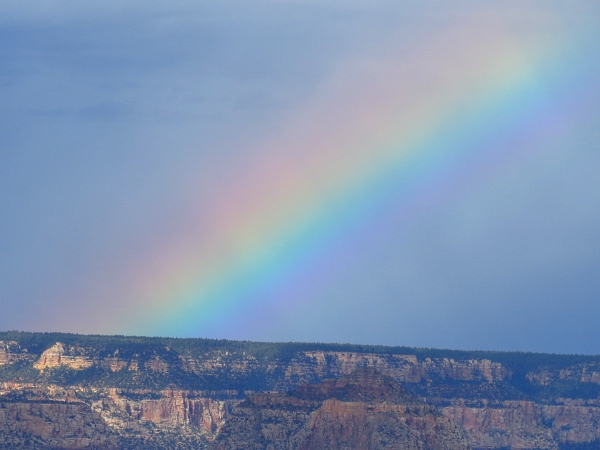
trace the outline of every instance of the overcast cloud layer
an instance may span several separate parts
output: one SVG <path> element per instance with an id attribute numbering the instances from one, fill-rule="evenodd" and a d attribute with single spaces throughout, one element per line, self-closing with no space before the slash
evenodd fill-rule
<path id="1" fill-rule="evenodd" d="M 133 289 L 124 274 L 156 257 L 155 247 L 165 247 L 200 226 L 189 204 L 200 210 L 210 202 L 225 175 L 243 169 L 263 145 L 318 99 L 342 70 L 351 78 L 362 70 L 360 61 L 384 60 L 390 47 L 400 56 L 468 13 L 480 2 L 320 2 L 302 1 L 44 2 L 8 1 L 0 7 L 0 329 L 128 334 L 132 330 L 152 334 L 152 328 L 125 325 L 144 312 L 121 309 Z M 299 275 L 290 285 L 310 279 L 310 287 L 272 288 L 263 302 L 240 303 L 238 309 L 216 319 L 214 325 L 181 335 L 243 339 L 325 341 L 481 349 L 600 353 L 600 94 L 598 88 L 572 100 L 561 112 L 572 124 L 562 138 L 531 152 L 524 140 L 509 150 L 525 156 L 507 162 L 500 175 L 483 181 L 460 187 L 461 196 L 407 214 L 405 207 L 368 219 L 377 224 L 338 251 L 345 257 L 318 264 L 320 274 Z M 600 29 L 600 7 L 593 1 L 580 1 L 564 9 L 561 2 L 533 2 L 514 22 L 514 35 L 539 32 L 540 40 L 550 39 L 557 20 L 567 35 L 585 27 Z M 594 35 L 584 44 L 587 61 L 583 78 L 600 76 L 600 41 Z M 518 2 L 488 2 L 490 11 L 511 11 Z M 441 187 L 439 198 L 450 188 Z"/>

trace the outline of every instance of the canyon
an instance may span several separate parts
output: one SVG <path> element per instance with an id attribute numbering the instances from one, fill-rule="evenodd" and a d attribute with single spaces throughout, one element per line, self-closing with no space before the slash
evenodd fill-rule
<path id="1" fill-rule="evenodd" d="M 297 343 L 279 344 L 200 339 L 180 339 L 7 332 L 0 334 L 0 448 L 131 449 L 171 448 L 220 450 L 241 448 L 306 450 L 326 448 L 387 449 L 585 449 L 600 448 L 600 356 L 496 352 L 475 352 L 395 347 Z"/>

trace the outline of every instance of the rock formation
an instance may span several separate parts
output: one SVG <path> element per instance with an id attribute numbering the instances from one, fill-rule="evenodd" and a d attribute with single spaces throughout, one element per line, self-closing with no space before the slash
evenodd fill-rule
<path id="1" fill-rule="evenodd" d="M 595 441 L 600 438 L 600 408 L 595 407 L 572 405 L 539 405 L 529 401 L 507 401 L 495 407 L 481 408 L 471 408 L 463 406 L 456 406 L 443 408 L 443 414 L 457 424 L 468 433 L 470 441 L 474 447 L 479 448 L 547 449 L 558 449 L 560 444 L 581 445 Z"/>
<path id="2" fill-rule="evenodd" d="M 243 448 L 236 430 L 257 448 L 371 448 L 393 448 L 399 442 L 412 442 L 410 449 L 443 444 L 432 441 L 433 429 L 445 436 L 458 428 L 474 449 L 600 449 L 600 356 L 455 351 L 324 344 L 274 344 L 193 339 L 173 339 L 8 332 L 0 334 L 0 435 L 0 448 L 108 448 L 147 449 L 156 448 L 203 449 L 210 445 Z M 356 371 L 377 371 L 382 376 L 357 383 Z M 464 442 L 460 437 L 443 442 Z"/>
<path id="3" fill-rule="evenodd" d="M 14 403 L 0 403 L 0 448 L 25 448 L 29 449 L 44 448 L 69 449 L 118 449 L 118 439 L 116 433 L 102 421 L 99 415 L 91 411 L 90 407 L 84 403 L 70 404 L 62 403 L 28 402 L 24 403 L 16 402 Z"/>
<path id="4" fill-rule="evenodd" d="M 360 369 L 351 375 L 337 380 L 325 380 L 317 385 L 302 385 L 290 394 L 254 394 L 234 408 L 213 446 L 217 450 L 267 449 L 280 450 L 324 450 L 353 449 L 357 450 L 402 449 L 434 449 L 438 450 L 469 449 L 470 445 L 463 431 L 452 422 L 438 413 L 434 407 L 421 402 L 407 394 L 391 377 L 384 376 L 372 369 Z"/>
<path id="5" fill-rule="evenodd" d="M 36 369 L 42 371 L 48 368 L 56 368 L 62 366 L 66 366 L 75 370 L 80 370 L 88 368 L 94 364 L 92 360 L 84 354 L 82 355 L 73 355 L 66 354 L 64 346 L 62 343 L 58 342 L 45 351 L 44 351 L 37 362 L 32 366 Z M 83 353 L 84 350 L 71 347 L 71 353 Z"/>

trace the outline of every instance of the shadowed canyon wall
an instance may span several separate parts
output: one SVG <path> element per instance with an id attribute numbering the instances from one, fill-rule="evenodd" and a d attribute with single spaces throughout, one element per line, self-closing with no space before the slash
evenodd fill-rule
<path id="1" fill-rule="evenodd" d="M 393 439 L 409 442 L 412 428 L 426 429 L 443 419 L 457 428 L 471 448 L 560 449 L 594 448 L 600 441 L 600 358 L 594 356 L 488 352 L 466 352 L 423 349 L 317 344 L 274 344 L 210 340 L 109 337 L 12 332 L 0 334 L 0 433 L 4 448 L 134 448 L 160 448 L 169 445 L 179 448 L 235 448 L 234 421 L 283 424 L 264 429 L 254 448 L 343 448 L 351 440 L 356 448 L 395 448 Z M 303 398 L 301 393 L 315 388 L 323 380 L 345 379 L 366 368 L 398 384 L 412 402 L 431 409 L 419 416 L 401 411 L 405 402 L 371 402 L 359 397 L 344 399 L 334 390 L 316 400 Z M 444 448 L 425 439 L 413 439 L 414 448 Z M 294 442 L 295 447 L 277 447 L 276 442 Z M 280 400 L 284 405 L 264 407 Z M 369 390 L 369 382 L 362 382 L 363 389 Z M 222 447 L 227 435 L 230 447 Z M 398 428 L 400 422 L 413 425 Z"/>

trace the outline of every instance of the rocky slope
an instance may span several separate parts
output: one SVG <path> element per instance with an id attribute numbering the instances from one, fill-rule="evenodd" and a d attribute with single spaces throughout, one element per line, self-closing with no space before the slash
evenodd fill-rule
<path id="1" fill-rule="evenodd" d="M 251 395 L 233 410 L 212 448 L 216 450 L 247 450 L 251 449 L 302 450 L 354 449 L 358 450 L 401 449 L 434 449 L 438 450 L 469 449 L 470 445 L 465 434 L 455 423 L 443 416 L 433 407 L 417 400 L 404 392 L 392 378 L 380 374 L 373 369 L 361 369 L 338 380 L 326 380 L 317 385 L 303 385 L 288 395 L 271 393 Z"/>
<path id="2" fill-rule="evenodd" d="M 2 436 L 0 447 L 11 448 L 42 448 L 46 447 L 66 449 L 96 448 L 101 449 L 117 449 L 117 435 L 103 422 L 98 414 L 93 412 L 88 405 L 81 403 L 76 404 L 37 402 L 26 402 L 22 403 L 0 403 L 0 436 Z"/>
<path id="3" fill-rule="evenodd" d="M 175 339 L 111 337 L 9 332 L 0 334 L 0 412 L 0 442 L 10 442 L 9 449 L 27 442 L 23 448 L 112 448 L 202 448 L 230 434 L 231 421 L 255 408 L 266 423 L 287 423 L 285 432 L 272 425 L 272 435 L 306 437 L 306 448 L 318 448 L 318 442 L 334 443 L 323 427 L 352 435 L 358 428 L 370 436 L 368 442 L 379 439 L 378 422 L 389 416 L 398 416 L 397 402 L 372 403 L 339 398 L 337 390 L 328 398 L 308 399 L 301 396 L 305 385 L 331 386 L 317 383 L 325 379 L 341 379 L 362 368 L 370 368 L 398 382 L 412 397 L 434 409 L 461 428 L 474 448 L 557 448 L 570 449 L 599 448 L 600 438 L 600 357 L 590 356 L 487 352 L 469 352 L 364 346 L 313 344 L 274 344 L 193 339 Z M 260 406 L 260 402 L 281 402 L 288 406 L 268 408 Z M 409 436 L 388 423 L 384 424 L 399 436 Z M 294 402 L 300 402 L 294 417 L 288 410 Z M 405 421 L 417 427 L 416 415 Z M 396 405 L 388 411 L 382 404 Z M 67 408 L 64 415 L 56 405 Z M 354 425 L 348 422 L 362 416 Z"/>

